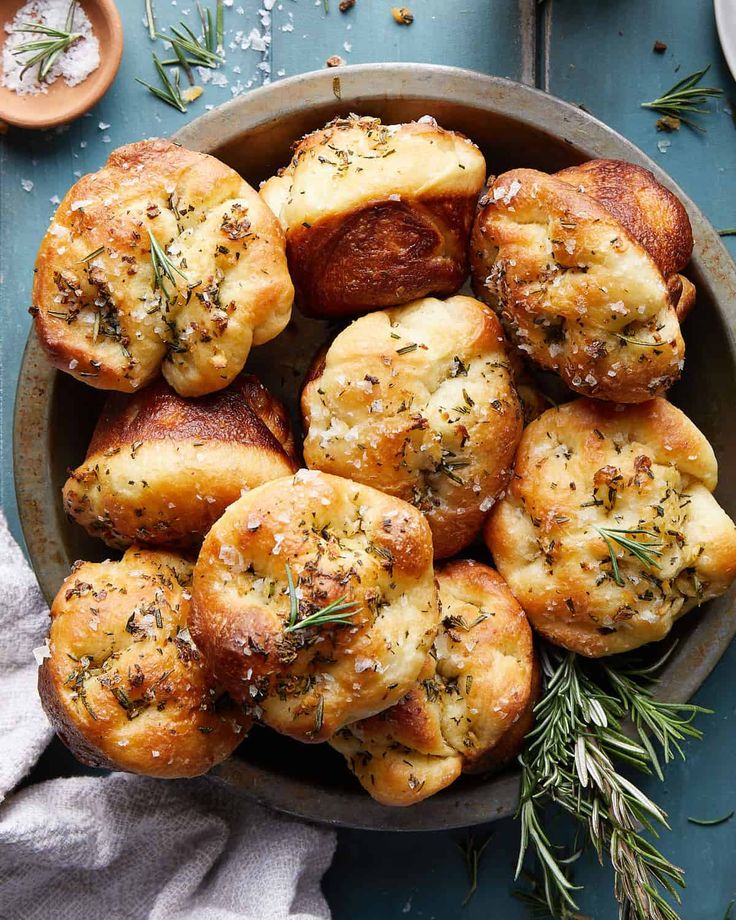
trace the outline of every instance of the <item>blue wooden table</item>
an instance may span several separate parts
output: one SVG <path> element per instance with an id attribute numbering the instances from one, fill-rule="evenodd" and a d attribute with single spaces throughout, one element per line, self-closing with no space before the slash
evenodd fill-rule
<path id="1" fill-rule="evenodd" d="M 15 383 L 29 323 L 28 310 L 34 254 L 57 201 L 81 173 L 98 168 L 113 147 L 147 136 L 168 134 L 199 113 L 265 81 L 322 67 L 329 56 L 340 55 L 349 63 L 380 61 L 423 61 L 462 66 L 531 83 L 582 106 L 636 142 L 680 183 L 717 227 L 736 226 L 736 119 L 736 86 L 727 71 L 717 41 L 711 0 L 481 0 L 409 0 L 416 19 L 410 27 L 396 25 L 390 15 L 391 0 L 361 0 L 345 15 L 332 0 L 326 14 L 322 0 L 277 0 L 264 26 L 263 0 L 235 0 L 226 11 L 227 41 L 252 46 L 228 51 L 227 86 L 206 85 L 204 94 L 184 116 L 153 99 L 133 78 L 152 80 L 151 45 L 143 25 L 143 0 L 120 0 L 127 40 L 121 70 L 110 92 L 94 111 L 70 127 L 38 135 L 11 130 L 0 139 L 0 469 L 0 501 L 15 533 L 19 535 L 11 468 L 11 425 Z M 512 920 L 528 915 L 512 895 L 518 828 L 512 819 L 476 831 L 478 837 L 493 835 L 480 867 L 478 892 L 466 908 L 460 907 L 467 887 L 464 865 L 456 844 L 465 832 L 405 835 L 341 832 L 335 861 L 324 882 L 336 918 L 474 918 Z M 663 849 L 688 872 L 682 911 L 683 920 L 721 920 L 736 892 L 736 819 L 715 828 L 693 826 L 686 817 L 718 817 L 736 808 L 736 722 L 735 645 L 700 692 L 696 701 L 717 711 L 701 720 L 706 740 L 686 745 L 688 762 L 671 764 L 663 787 L 654 781 L 643 784 L 668 810 L 673 831 L 662 840 Z M 711 64 L 707 82 L 725 89 L 702 135 L 686 129 L 670 136 L 656 133 L 654 115 L 638 107 L 686 74 Z M 576 877 L 588 886 L 581 900 L 584 915 L 604 920 L 616 917 L 609 874 L 585 858 Z M 162 26 L 193 12 L 194 0 L 155 0 Z M 665 54 L 652 53 L 655 39 L 668 44 Z M 270 43 L 258 40 L 269 31 Z M 736 253 L 736 238 L 727 241 Z"/>

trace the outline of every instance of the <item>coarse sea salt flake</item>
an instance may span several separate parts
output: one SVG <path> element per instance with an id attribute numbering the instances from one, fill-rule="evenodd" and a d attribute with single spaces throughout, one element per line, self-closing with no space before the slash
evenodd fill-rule
<path id="1" fill-rule="evenodd" d="M 51 658 L 51 654 L 49 644 L 49 639 L 46 638 L 43 645 L 33 648 L 33 654 L 36 661 L 37 665 L 41 665 L 45 659 Z"/>

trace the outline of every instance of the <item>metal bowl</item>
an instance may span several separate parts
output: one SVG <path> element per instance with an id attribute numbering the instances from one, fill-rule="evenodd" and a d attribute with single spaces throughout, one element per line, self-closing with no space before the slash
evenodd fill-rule
<path id="1" fill-rule="evenodd" d="M 553 171 L 591 157 L 621 157 L 647 167 L 686 204 L 694 229 L 695 250 L 689 273 L 698 288 L 698 306 L 684 328 L 688 351 L 684 378 L 671 395 L 711 440 L 723 471 L 736 470 L 736 430 L 730 422 L 736 388 L 736 268 L 712 227 L 676 185 L 635 146 L 583 111 L 543 93 L 510 81 L 452 68 L 412 64 L 386 64 L 349 67 L 295 77 L 242 96 L 195 120 L 175 135 L 176 142 L 220 157 L 255 185 L 287 162 L 294 139 L 334 117 L 352 112 L 376 115 L 391 123 L 433 114 L 443 126 L 463 131 L 482 147 L 491 173 L 522 165 Z M 340 756 L 326 745 L 306 746 L 257 728 L 231 759 L 214 772 L 221 781 L 239 786 L 248 796 L 277 809 L 322 823 L 372 829 L 425 830 L 472 825 L 511 814 L 518 796 L 518 774 L 514 771 L 487 780 L 465 777 L 435 797 L 407 809 L 389 809 L 372 801 L 345 769 Z M 74 559 L 103 559 L 109 552 L 65 519 L 59 495 L 68 468 L 81 462 L 104 395 L 49 367 L 33 334 L 24 354 L 17 396 L 14 436 L 15 475 L 21 521 L 31 559 L 45 596 L 51 600 Z M 717 662 L 735 633 L 734 590 L 678 623 L 679 644 L 667 667 L 658 692 L 667 699 L 684 701 L 694 693 Z M 247 366 L 295 407 L 296 390 L 313 348 L 327 336 L 327 325 L 297 316 L 287 331 L 270 344 L 254 350 Z M 732 516 L 736 515 L 736 477 L 719 488 L 718 499 Z"/>

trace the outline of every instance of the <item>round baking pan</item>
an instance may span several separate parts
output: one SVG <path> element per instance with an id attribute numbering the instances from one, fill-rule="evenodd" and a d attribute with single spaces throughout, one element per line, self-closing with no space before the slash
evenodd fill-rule
<path id="1" fill-rule="evenodd" d="M 175 135 L 175 142 L 219 157 L 256 185 L 288 161 L 293 140 L 336 116 L 351 113 L 377 115 L 386 122 L 401 122 L 431 113 L 443 127 L 461 130 L 481 146 L 492 174 L 519 165 L 551 171 L 594 157 L 623 158 L 647 167 L 684 202 L 693 225 L 695 249 L 688 273 L 698 288 L 698 305 L 684 326 L 687 354 L 684 377 L 670 395 L 712 442 L 725 477 L 716 495 L 733 518 L 736 508 L 736 427 L 731 422 L 736 384 L 736 267 L 712 227 L 682 191 L 634 145 L 582 110 L 524 85 L 459 69 L 417 64 L 381 64 L 348 67 L 298 76 L 249 93 L 198 118 Z M 302 745 L 263 729 L 255 729 L 234 756 L 213 774 L 265 805 L 315 821 L 351 827 L 390 830 L 428 830 L 477 824 L 513 813 L 518 795 L 518 771 L 484 779 L 465 777 L 436 796 L 408 809 L 390 809 L 371 800 L 345 768 L 341 756 L 325 745 Z M 110 552 L 65 519 L 59 494 L 68 469 L 81 462 L 104 395 L 49 367 L 33 333 L 27 343 L 18 386 L 14 430 L 14 462 L 20 517 L 31 560 L 45 596 L 51 600 L 74 559 L 104 559 Z M 679 640 L 657 690 L 662 697 L 683 702 L 695 692 L 721 656 L 736 631 L 733 591 L 687 616 L 675 627 Z M 288 329 L 271 343 L 253 350 L 246 366 L 295 409 L 298 388 L 313 351 L 328 336 L 328 325 L 296 314 Z"/>

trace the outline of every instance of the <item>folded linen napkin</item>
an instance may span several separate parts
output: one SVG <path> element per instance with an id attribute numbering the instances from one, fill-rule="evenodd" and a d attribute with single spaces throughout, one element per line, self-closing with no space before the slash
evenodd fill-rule
<path id="1" fill-rule="evenodd" d="M 301 823 L 259 807 L 219 781 L 205 778 L 171 781 L 119 774 L 99 778 L 79 777 L 53 780 L 11 792 L 35 762 L 53 734 L 35 693 L 37 667 L 32 650 L 43 643 L 49 615 L 32 573 L 11 536 L 0 511 L 0 671 L 4 691 L 0 696 L 0 736 L 3 740 L 0 779 L 0 821 L 0 918 L 83 920 L 93 917 L 120 920 L 313 920 L 329 917 L 329 909 L 320 890 L 320 881 L 335 852 L 335 832 Z"/>

